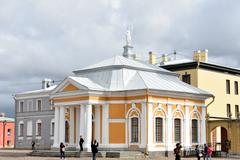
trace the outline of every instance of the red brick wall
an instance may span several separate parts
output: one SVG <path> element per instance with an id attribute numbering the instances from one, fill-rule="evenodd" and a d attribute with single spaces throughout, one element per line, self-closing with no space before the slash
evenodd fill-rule
<path id="1" fill-rule="evenodd" d="M 6 122 L 5 129 L 5 133 L 4 135 L 3 133 L 3 122 L 0 122 L 0 148 L 3 148 L 3 141 L 4 139 L 4 147 L 7 148 L 13 148 L 14 146 L 14 122 Z M 11 132 L 10 133 L 9 135 L 8 130 L 9 128 Z M 10 142 L 9 146 L 8 143 L 8 142 Z M 4 136 L 4 138 L 3 138 L 3 134 Z"/>

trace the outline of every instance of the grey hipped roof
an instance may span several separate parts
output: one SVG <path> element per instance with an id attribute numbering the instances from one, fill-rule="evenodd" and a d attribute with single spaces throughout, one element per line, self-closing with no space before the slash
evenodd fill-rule
<path id="1" fill-rule="evenodd" d="M 78 83 L 85 86 L 90 89 L 98 90 L 103 91 L 124 91 L 145 89 L 149 89 L 162 91 L 175 92 L 181 92 L 194 94 L 201 95 L 206 95 L 210 96 L 210 93 L 195 87 L 187 84 L 183 82 L 179 79 L 177 74 L 156 66 L 142 62 L 131 59 L 126 58 L 122 56 L 116 56 L 111 58 L 90 66 L 82 69 L 73 71 L 76 75 L 73 77 L 68 77 L 74 80 Z"/>

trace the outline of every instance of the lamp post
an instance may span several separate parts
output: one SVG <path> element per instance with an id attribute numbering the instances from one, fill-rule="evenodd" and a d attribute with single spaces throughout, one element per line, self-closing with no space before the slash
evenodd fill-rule
<path id="1" fill-rule="evenodd" d="M 3 148 L 5 148 L 5 126 L 7 121 L 5 119 L 3 122 Z"/>

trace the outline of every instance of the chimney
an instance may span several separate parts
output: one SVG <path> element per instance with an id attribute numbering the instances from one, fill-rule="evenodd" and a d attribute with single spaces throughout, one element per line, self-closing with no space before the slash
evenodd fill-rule
<path id="1" fill-rule="evenodd" d="M 199 62 L 208 62 L 208 50 L 206 49 L 204 50 L 202 50 L 194 51 L 193 60 L 195 60 Z"/>
<path id="2" fill-rule="evenodd" d="M 149 54 L 149 63 L 155 65 L 156 63 L 156 54 L 150 51 Z"/>
<path id="3" fill-rule="evenodd" d="M 0 116 L 1 117 L 5 117 L 5 113 L 1 113 Z"/>
<path id="4" fill-rule="evenodd" d="M 42 89 L 44 89 L 48 88 L 52 85 L 53 81 L 53 80 L 45 78 L 45 79 L 42 80 Z"/>

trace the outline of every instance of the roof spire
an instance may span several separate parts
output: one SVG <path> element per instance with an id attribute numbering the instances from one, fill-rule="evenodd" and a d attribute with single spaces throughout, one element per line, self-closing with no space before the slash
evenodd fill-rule
<path id="1" fill-rule="evenodd" d="M 122 48 L 124 48 L 123 56 L 127 58 L 135 59 L 136 57 L 136 55 L 132 53 L 133 46 L 132 45 L 132 41 L 130 29 L 128 26 L 126 33 L 125 37 L 126 35 L 126 45 Z"/>

